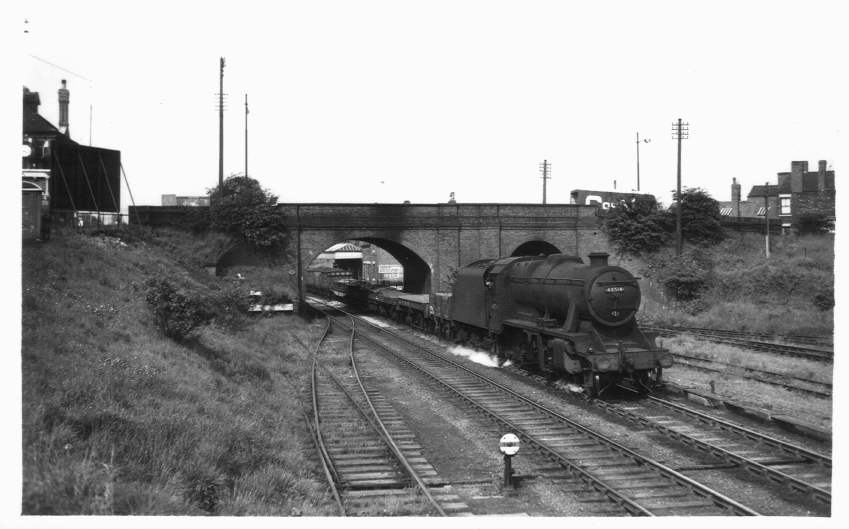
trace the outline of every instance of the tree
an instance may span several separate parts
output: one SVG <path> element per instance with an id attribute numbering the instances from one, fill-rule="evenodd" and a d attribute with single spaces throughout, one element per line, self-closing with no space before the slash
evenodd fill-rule
<path id="1" fill-rule="evenodd" d="M 210 224 L 211 228 L 238 236 L 251 246 L 258 249 L 270 250 L 282 248 L 286 242 L 286 234 L 282 215 L 277 209 L 276 205 L 278 197 L 260 185 L 258 181 L 252 178 L 238 174 L 229 176 L 222 185 L 208 190 L 210 201 Z"/>
<path id="2" fill-rule="evenodd" d="M 637 255 L 644 253 L 652 253 L 660 249 L 669 237 L 669 232 L 664 215 L 658 211 L 657 203 L 654 197 L 650 195 L 640 195 L 630 203 L 623 203 L 609 211 L 605 217 L 604 226 L 605 231 L 620 251 Z"/>
<path id="3" fill-rule="evenodd" d="M 699 246 L 710 246 L 722 241 L 726 237 L 720 222 L 720 212 L 719 203 L 705 191 L 699 188 L 686 188 L 682 193 L 681 199 L 682 233 L 682 238 Z M 678 206 L 677 202 L 669 208 L 667 224 L 671 224 L 674 231 L 676 210 Z"/>

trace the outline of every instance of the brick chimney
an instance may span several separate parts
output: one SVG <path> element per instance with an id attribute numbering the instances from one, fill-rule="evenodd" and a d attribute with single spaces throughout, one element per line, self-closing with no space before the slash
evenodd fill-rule
<path id="1" fill-rule="evenodd" d="M 801 193 L 803 190 L 803 181 L 805 173 L 808 171 L 808 161 L 791 161 L 791 193 Z"/>
<path id="2" fill-rule="evenodd" d="M 23 102 L 24 108 L 28 109 L 31 113 L 38 113 L 38 109 L 40 105 L 40 98 L 38 92 L 31 92 L 28 88 L 24 87 L 23 90 Z"/>
<path id="3" fill-rule="evenodd" d="M 66 85 L 66 79 L 61 79 L 62 87 L 58 90 L 59 110 L 59 119 L 58 124 L 60 132 L 61 132 L 70 138 L 69 129 L 68 111 L 69 99 L 69 91 Z"/>
<path id="4" fill-rule="evenodd" d="M 732 178 L 731 195 L 731 199 L 733 204 L 734 212 L 737 217 L 740 217 L 741 184 L 737 183 L 736 178 Z"/>
<path id="5" fill-rule="evenodd" d="M 818 165 L 818 192 L 822 193 L 826 187 L 826 179 L 825 181 L 827 161 L 825 160 L 819 160 Z"/>

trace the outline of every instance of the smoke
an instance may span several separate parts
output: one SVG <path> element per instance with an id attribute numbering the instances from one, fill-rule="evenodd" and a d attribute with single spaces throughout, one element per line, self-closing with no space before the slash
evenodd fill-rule
<path id="1" fill-rule="evenodd" d="M 453 346 L 448 348 L 448 352 L 451 354 L 469 359 L 471 361 L 487 367 L 507 367 L 512 365 L 509 360 L 500 365 L 497 357 L 487 352 L 480 351 L 460 346 Z"/>

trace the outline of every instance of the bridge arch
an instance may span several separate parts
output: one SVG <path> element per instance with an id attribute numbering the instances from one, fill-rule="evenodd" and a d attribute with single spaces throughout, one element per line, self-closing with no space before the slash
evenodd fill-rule
<path id="1" fill-rule="evenodd" d="M 433 270 L 429 263 L 434 262 L 436 256 L 430 254 L 427 248 L 417 245 L 415 240 L 406 239 L 399 233 L 374 233 L 352 231 L 342 233 L 313 234 L 308 237 L 309 241 L 301 240 L 301 266 L 304 271 L 319 254 L 336 244 L 347 241 L 359 241 L 368 243 L 383 249 L 402 265 L 404 270 L 403 291 L 414 293 L 431 293 Z"/>
<path id="2" fill-rule="evenodd" d="M 511 256 L 525 256 L 548 255 L 558 253 L 563 253 L 556 246 L 544 240 L 534 239 L 520 244 L 511 254 Z"/>

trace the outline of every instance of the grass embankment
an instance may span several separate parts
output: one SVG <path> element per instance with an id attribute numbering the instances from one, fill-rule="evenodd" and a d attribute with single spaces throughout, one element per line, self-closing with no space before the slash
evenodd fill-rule
<path id="1" fill-rule="evenodd" d="M 310 345 L 315 341 L 320 323 L 312 324 L 292 315 L 246 320 L 235 328 L 212 324 L 201 327 L 193 340 L 180 344 L 159 334 L 145 299 L 147 279 L 164 277 L 188 293 L 211 294 L 228 280 L 209 276 L 203 269 L 196 238 L 173 234 L 125 244 L 114 238 L 67 234 L 23 250 L 22 366 L 23 370 L 23 514 L 143 514 L 318 515 L 335 513 L 320 476 L 309 459 L 312 443 L 301 416 Z"/>
<path id="2" fill-rule="evenodd" d="M 700 252 L 699 258 L 708 270 L 706 285 L 696 302 L 673 303 L 660 293 L 663 287 L 655 283 L 645 293 L 640 318 L 651 323 L 703 327 L 738 331 L 819 336 L 831 336 L 833 331 L 834 269 L 834 235 L 797 237 L 791 235 L 773 237 L 771 257 L 765 258 L 763 235 L 730 233 L 729 238 L 718 245 Z M 652 278 L 652 264 L 671 261 L 675 250 L 665 249 L 647 259 L 642 273 Z"/>

